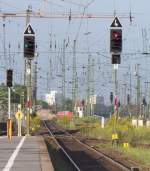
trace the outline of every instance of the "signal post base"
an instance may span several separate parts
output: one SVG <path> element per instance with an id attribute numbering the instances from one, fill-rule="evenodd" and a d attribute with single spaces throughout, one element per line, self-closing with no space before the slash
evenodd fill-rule
<path id="1" fill-rule="evenodd" d="M 10 141 L 12 138 L 12 121 L 13 120 L 9 119 L 7 121 L 7 136 Z"/>

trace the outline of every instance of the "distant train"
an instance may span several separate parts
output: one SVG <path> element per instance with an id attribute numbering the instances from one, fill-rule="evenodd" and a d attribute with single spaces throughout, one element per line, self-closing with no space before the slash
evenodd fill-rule
<path id="1" fill-rule="evenodd" d="M 59 111 L 58 113 L 57 111 L 57 116 L 58 118 L 62 118 L 67 117 L 69 119 L 71 119 L 73 116 L 73 112 L 67 111 Z"/>

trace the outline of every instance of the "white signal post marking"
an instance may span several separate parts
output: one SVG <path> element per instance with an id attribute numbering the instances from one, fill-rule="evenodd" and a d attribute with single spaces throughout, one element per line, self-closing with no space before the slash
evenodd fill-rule
<path id="1" fill-rule="evenodd" d="M 115 21 L 115 26 L 118 27 L 118 24 L 116 18 Z"/>
<path id="2" fill-rule="evenodd" d="M 114 70 L 118 70 L 118 64 L 114 64 Z"/>
<path id="3" fill-rule="evenodd" d="M 31 34 L 31 30 L 28 26 L 28 33 Z"/>
<path id="4" fill-rule="evenodd" d="M 8 161 L 5 167 L 2 171 L 10 171 L 10 169 L 11 169 L 18 154 L 26 138 L 26 136 L 22 138 L 20 142 L 11 156 Z"/>

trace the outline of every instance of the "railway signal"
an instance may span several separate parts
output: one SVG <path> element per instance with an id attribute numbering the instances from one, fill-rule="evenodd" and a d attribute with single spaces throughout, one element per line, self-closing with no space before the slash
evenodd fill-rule
<path id="1" fill-rule="evenodd" d="M 31 70 L 32 61 L 35 55 L 35 33 L 30 24 L 28 24 L 25 30 L 24 35 L 24 54 L 26 66 L 26 72 L 27 86 L 26 84 L 27 88 L 27 101 L 28 105 L 30 103 L 31 105 L 32 98 L 31 92 L 32 88 L 31 77 L 32 79 L 32 68 Z M 27 130 L 27 134 L 29 137 L 30 133 L 30 115 L 32 112 L 32 105 L 28 106 L 27 109 L 27 124 L 26 122 Z"/>
<path id="2" fill-rule="evenodd" d="M 29 59 L 34 57 L 35 51 L 35 37 L 33 36 L 24 36 L 24 57 L 29 58 Z"/>
<path id="3" fill-rule="evenodd" d="M 34 58 L 35 52 L 35 34 L 30 24 L 29 24 L 26 29 L 24 33 L 24 57 L 30 59 Z"/>
<path id="4" fill-rule="evenodd" d="M 13 70 L 9 69 L 7 71 L 7 87 L 12 87 L 13 75 Z"/>
<path id="5" fill-rule="evenodd" d="M 147 106 L 147 103 L 145 98 L 144 96 L 142 102 L 143 106 Z"/>
<path id="6" fill-rule="evenodd" d="M 8 69 L 7 72 L 7 84 L 6 82 L 8 89 L 8 114 L 7 129 L 7 135 L 9 140 L 11 140 L 12 136 L 12 127 L 11 112 L 11 94 L 10 90 L 11 92 L 10 88 L 12 87 L 13 75 L 13 70 L 12 69 Z"/>
<path id="7" fill-rule="evenodd" d="M 110 51 L 112 55 L 112 59 L 111 63 L 114 64 L 120 64 L 121 62 L 121 55 L 120 55 L 122 51 L 122 26 L 118 18 L 116 16 L 112 23 L 110 27 Z"/>
<path id="8" fill-rule="evenodd" d="M 118 109 L 120 106 L 120 102 L 118 100 L 118 87 L 117 74 L 118 64 L 122 63 L 121 62 L 122 43 L 122 26 L 118 18 L 116 16 L 110 26 L 110 48 L 111 58 L 111 62 L 114 66 L 114 82 L 115 86 L 114 95 L 114 119 L 115 121 L 113 127 L 112 141 L 114 145 L 117 145 L 118 143 L 118 135 L 117 133 L 116 126 L 118 118 Z"/>
<path id="9" fill-rule="evenodd" d="M 121 58 L 120 54 L 112 54 L 112 59 L 111 63 L 114 64 L 120 64 L 121 62 Z"/>
<path id="10" fill-rule="evenodd" d="M 110 101 L 112 105 L 113 102 L 113 92 L 110 92 Z"/>
<path id="11" fill-rule="evenodd" d="M 110 32 L 110 52 L 115 53 L 121 53 L 122 51 L 122 29 L 111 29 Z"/>
<path id="12" fill-rule="evenodd" d="M 127 103 L 129 106 L 130 102 L 130 95 L 128 93 L 127 98 Z"/>

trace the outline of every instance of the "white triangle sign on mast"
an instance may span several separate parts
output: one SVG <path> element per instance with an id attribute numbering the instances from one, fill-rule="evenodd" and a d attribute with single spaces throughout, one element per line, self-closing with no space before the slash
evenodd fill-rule
<path id="1" fill-rule="evenodd" d="M 31 28 L 31 24 L 28 24 L 25 30 L 24 34 L 27 35 L 35 35 L 35 33 L 32 27 Z"/>
<path id="2" fill-rule="evenodd" d="M 112 23 L 110 27 L 122 27 L 122 26 L 118 18 L 116 16 Z"/>

